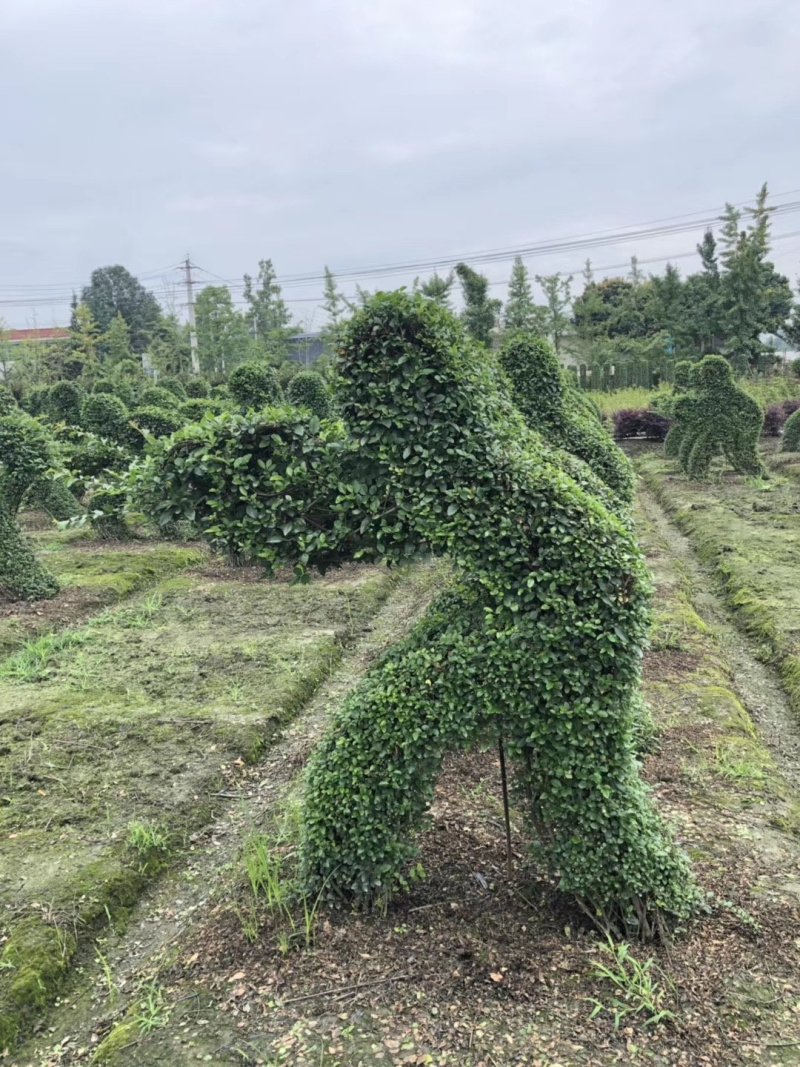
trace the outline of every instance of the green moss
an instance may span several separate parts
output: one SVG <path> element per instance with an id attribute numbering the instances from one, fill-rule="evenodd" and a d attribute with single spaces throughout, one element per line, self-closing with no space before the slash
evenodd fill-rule
<path id="1" fill-rule="evenodd" d="M 753 507 L 764 498 L 763 486 L 729 478 L 712 487 L 697 487 L 675 478 L 672 466 L 653 454 L 639 457 L 636 464 L 645 483 L 692 544 L 699 558 L 712 569 L 723 595 L 740 627 L 756 640 L 761 658 L 777 668 L 793 708 L 800 715 L 800 585 L 797 581 L 797 560 L 800 556 L 800 515 L 796 508 L 796 487 L 788 482 L 775 482 L 770 488 L 771 509 L 768 513 Z"/>
<path id="2" fill-rule="evenodd" d="M 63 979 L 77 947 L 77 940 L 70 930 L 45 923 L 38 917 L 29 917 L 17 922 L 6 943 L 2 956 L 3 967 L 0 971 L 0 1050 L 11 1047 L 19 1034 L 38 1010 L 42 1008 Z"/>
<path id="3" fill-rule="evenodd" d="M 107 1036 L 97 1048 L 90 1062 L 97 1065 L 109 1065 L 130 1063 L 127 1053 L 128 1048 L 139 1041 L 141 1037 L 141 1030 L 138 1022 L 135 1018 L 125 1020 L 115 1025 Z"/>

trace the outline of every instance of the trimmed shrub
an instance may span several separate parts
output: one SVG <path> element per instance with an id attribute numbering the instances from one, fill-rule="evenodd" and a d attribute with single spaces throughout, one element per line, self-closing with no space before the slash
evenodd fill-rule
<path id="1" fill-rule="evenodd" d="M 175 376 L 168 375 L 158 379 L 158 387 L 171 393 L 180 400 L 186 400 L 188 396 L 187 390 L 183 382 Z"/>
<path id="2" fill-rule="evenodd" d="M 787 420 L 784 427 L 781 451 L 786 452 L 795 452 L 800 451 L 800 410 L 796 410 Z"/>
<path id="3" fill-rule="evenodd" d="M 571 480 L 533 433 L 518 434 L 483 353 L 469 345 L 453 316 L 430 300 L 402 293 L 377 295 L 352 317 L 342 333 L 339 402 L 355 446 L 351 485 L 340 505 L 372 515 L 371 536 L 414 551 L 423 545 L 452 559 L 457 583 L 430 611 L 411 636 L 375 666 L 335 715 L 330 732 L 315 751 L 308 770 L 303 809 L 301 868 L 306 892 L 376 902 L 406 884 L 407 867 L 417 853 L 411 836 L 423 822 L 445 752 L 501 737 L 517 768 L 518 798 L 539 860 L 546 861 L 562 890 L 577 897 L 591 913 L 621 931 L 656 937 L 663 920 L 688 916 L 697 900 L 687 862 L 656 812 L 640 777 L 634 746 L 641 658 L 648 627 L 648 578 L 636 540 L 620 521 Z"/>
<path id="4" fill-rule="evenodd" d="M 762 436 L 780 436 L 785 423 L 789 416 L 800 408 L 800 400 L 786 400 L 768 407 L 765 415 Z"/>
<path id="5" fill-rule="evenodd" d="M 286 393 L 287 400 L 292 404 L 298 407 L 305 407 L 319 418 L 324 419 L 330 417 L 332 409 L 331 397 L 321 376 L 313 371 L 301 371 L 290 380 Z"/>
<path id="6" fill-rule="evenodd" d="M 210 397 L 211 389 L 207 380 L 203 378 L 192 378 L 185 385 L 186 396 L 191 399 L 204 398 Z"/>
<path id="7" fill-rule="evenodd" d="M 185 427 L 147 457 L 137 477 L 136 501 L 161 527 L 183 520 L 192 521 L 209 544 L 232 559 L 260 561 L 268 571 L 290 562 L 301 577 L 311 565 L 322 570 L 353 555 L 349 523 L 337 512 L 336 505 L 346 439 L 341 425 L 326 423 L 324 429 L 317 418 L 294 407 L 280 407 L 246 415 L 227 413 Z"/>
<path id="8" fill-rule="evenodd" d="M 183 420 L 175 409 L 175 400 L 173 396 L 173 410 L 169 410 L 155 406 L 145 406 L 135 409 L 131 414 L 130 419 L 131 427 L 130 440 L 132 447 L 139 449 L 143 448 L 146 442 L 146 433 L 156 437 L 166 437 L 178 430 L 183 424 Z"/>
<path id="9" fill-rule="evenodd" d="M 618 440 L 634 438 L 663 441 L 667 435 L 671 424 L 670 419 L 655 411 L 647 409 L 624 409 L 614 413 L 613 419 L 614 425 L 614 437 Z"/>
<path id="10" fill-rule="evenodd" d="M 44 405 L 46 413 L 56 421 L 62 421 L 72 425 L 77 425 L 80 420 L 81 405 L 85 394 L 82 389 L 76 382 L 64 380 L 57 382 L 50 388 Z"/>
<path id="11" fill-rule="evenodd" d="M 675 363 L 673 378 L 673 389 L 670 395 L 664 398 L 656 409 L 662 414 L 670 418 L 672 423 L 665 439 L 665 454 L 672 458 L 678 458 L 685 427 L 676 417 L 676 407 L 679 403 L 680 397 L 688 391 L 692 383 L 693 368 L 694 364 L 687 360 L 682 360 Z M 685 404 L 684 409 L 689 410 Z"/>
<path id="12" fill-rule="evenodd" d="M 243 410 L 258 410 L 268 405 L 277 403 L 280 398 L 280 389 L 275 371 L 272 367 L 264 363 L 248 362 L 240 365 L 231 373 L 228 383 L 229 394 Z"/>
<path id="13" fill-rule="evenodd" d="M 84 492 L 89 481 L 110 471 L 120 472 L 126 470 L 133 456 L 128 449 L 115 442 L 85 431 L 75 431 L 62 446 L 65 459 L 65 465 L 76 481 L 74 489 L 79 495 Z"/>
<path id="14" fill-rule="evenodd" d="M 9 414 L 16 410 L 17 406 L 14 396 L 4 385 L 0 385 L 0 416 Z"/>
<path id="15" fill-rule="evenodd" d="M 220 413 L 222 409 L 222 404 L 218 400 L 210 398 L 192 398 L 183 402 L 178 409 L 182 419 L 187 422 L 192 422 L 199 421 L 204 415 L 209 413 L 216 414 Z"/>
<path id="16" fill-rule="evenodd" d="M 58 583 L 37 560 L 30 542 L 19 528 L 16 517 L 23 498 L 30 486 L 45 476 L 54 459 L 54 448 L 52 440 L 41 424 L 27 414 L 20 412 L 0 417 L 0 596 L 12 600 L 26 599 L 35 600 L 54 596 L 58 591 Z"/>
<path id="17" fill-rule="evenodd" d="M 107 393 L 91 394 L 83 399 L 80 412 L 80 424 L 83 429 L 118 443 L 126 443 L 129 436 L 128 411 L 125 404 L 116 396 Z"/>
<path id="18" fill-rule="evenodd" d="M 134 388 L 129 381 L 122 379 L 114 381 L 110 379 L 99 379 L 92 387 L 92 394 L 104 393 L 116 396 L 129 408 L 134 405 L 136 396 Z"/>
<path id="19" fill-rule="evenodd" d="M 26 412 L 34 416 L 38 416 L 45 413 L 48 396 L 51 388 L 47 386 L 36 386 L 23 396 L 22 406 Z"/>
<path id="20" fill-rule="evenodd" d="M 58 522 L 69 520 L 83 513 L 83 508 L 67 484 L 63 477 L 44 477 L 33 484 L 27 493 L 24 500 L 24 506 L 41 510 L 48 514 L 53 519 Z"/>
<path id="21" fill-rule="evenodd" d="M 634 487 L 633 470 L 629 460 L 616 446 L 607 432 L 574 401 L 572 390 L 565 391 L 563 376 L 553 349 L 547 341 L 532 334 L 517 332 L 510 337 L 500 350 L 499 361 L 511 384 L 512 396 L 530 428 L 537 431 L 556 448 L 561 448 L 581 459 L 627 504 L 632 500 Z"/>
<path id="22" fill-rule="evenodd" d="M 157 386 L 149 386 L 142 391 L 140 398 L 139 407 L 144 408 L 159 408 L 171 411 L 175 409 L 178 402 L 175 394 L 168 389 Z"/>
<path id="23" fill-rule="evenodd" d="M 674 441 L 679 440 L 678 459 L 690 479 L 699 480 L 706 477 L 713 459 L 721 453 L 737 472 L 758 475 L 765 473 L 757 452 L 758 441 L 765 418 L 758 403 L 735 383 L 730 363 L 721 356 L 708 356 L 692 367 L 691 390 L 677 398 L 674 408 L 675 424 L 665 442 L 665 448 L 670 455 L 674 454 Z"/>

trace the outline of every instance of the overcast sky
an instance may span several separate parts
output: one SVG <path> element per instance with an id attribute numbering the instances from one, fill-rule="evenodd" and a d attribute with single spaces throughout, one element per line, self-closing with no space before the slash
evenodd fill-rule
<path id="1" fill-rule="evenodd" d="M 272 257 L 280 276 L 441 257 L 636 224 L 749 199 L 765 179 L 784 201 L 800 200 L 800 5 L 794 0 L 576 0 L 564 5 L 507 0 L 0 0 L 0 99 L 4 101 L 0 161 L 0 295 L 0 315 L 16 326 L 63 322 L 69 290 L 85 283 L 93 267 L 118 262 L 139 273 L 162 299 L 180 279 L 172 267 L 189 251 L 198 265 L 226 279 L 255 269 L 259 258 Z M 597 266 L 691 251 L 698 233 L 592 250 Z M 532 273 L 579 270 L 586 253 L 575 251 L 529 260 Z M 793 281 L 800 272 L 800 235 L 775 242 L 774 259 Z M 313 286 L 286 288 L 297 317 L 321 322 Z M 775 221 L 775 234 L 800 231 L 800 212 Z M 492 280 L 506 279 L 510 263 L 488 267 Z M 408 280 L 399 275 L 381 283 L 387 287 Z M 682 270 L 694 268 L 692 259 L 677 259 Z"/>

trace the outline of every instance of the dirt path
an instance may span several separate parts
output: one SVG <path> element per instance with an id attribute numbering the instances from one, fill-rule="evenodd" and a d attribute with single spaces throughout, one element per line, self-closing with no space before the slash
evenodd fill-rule
<path id="1" fill-rule="evenodd" d="M 35 1039 L 19 1051 L 11 1062 L 33 1066 L 68 1063 L 91 1045 L 111 1002 L 116 1010 L 150 967 L 155 968 L 170 946 L 214 898 L 248 835 L 264 826 L 287 795 L 325 729 L 332 709 L 339 705 L 375 659 L 412 628 L 442 583 L 442 566 L 433 562 L 419 565 L 402 581 L 369 625 L 368 630 L 327 681 L 317 691 L 305 711 L 295 719 L 262 762 L 243 770 L 235 790 L 224 796 L 231 801 L 224 813 L 193 840 L 184 861 L 143 896 L 124 932 L 99 939 L 94 960 L 86 959 L 46 1020 L 49 1033 L 61 1036 L 55 1046 Z"/>
<path id="2" fill-rule="evenodd" d="M 734 686 L 756 724 L 763 739 L 783 775 L 796 791 L 800 794 L 800 727 L 776 673 L 756 657 L 753 642 L 736 627 L 722 601 L 711 589 L 712 579 L 698 561 L 687 539 L 670 521 L 654 497 L 644 486 L 640 486 L 639 503 L 667 553 L 687 578 L 691 587 L 691 598 L 698 613 L 713 627 L 725 651 L 728 664 L 732 671 Z"/>

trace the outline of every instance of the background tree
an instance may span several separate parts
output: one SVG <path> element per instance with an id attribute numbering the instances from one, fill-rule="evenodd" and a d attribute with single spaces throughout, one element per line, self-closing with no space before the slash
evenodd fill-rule
<path id="1" fill-rule="evenodd" d="M 129 327 L 131 348 L 136 354 L 145 351 L 157 328 L 161 315 L 161 309 L 154 295 L 144 288 L 140 282 L 121 265 L 95 269 L 92 273 L 89 285 L 83 289 L 82 301 L 90 310 L 101 332 L 106 333 L 117 314 L 121 315 Z"/>
<path id="2" fill-rule="evenodd" d="M 233 304 L 230 291 L 226 286 L 209 286 L 201 291 L 196 301 L 195 309 L 199 359 L 202 371 L 207 375 L 222 376 L 252 356 L 254 345 L 245 318 L 237 312 Z"/>
<path id="3" fill-rule="evenodd" d="M 180 322 L 173 313 L 162 318 L 156 334 L 151 343 L 149 352 L 151 363 L 161 374 L 176 375 L 189 375 L 191 368 L 191 360 L 188 327 Z"/>
<path id="4" fill-rule="evenodd" d="M 464 263 L 459 263 L 455 268 L 455 272 L 460 282 L 464 301 L 464 309 L 461 316 L 465 329 L 472 338 L 487 345 L 491 343 L 492 333 L 496 327 L 502 304 L 500 300 L 488 296 L 489 280 Z"/>
<path id="5" fill-rule="evenodd" d="M 248 305 L 246 313 L 252 336 L 261 343 L 268 354 L 279 361 L 288 357 L 288 339 L 295 330 L 290 312 L 282 296 L 281 290 L 271 259 L 259 261 L 258 275 L 255 280 L 248 274 L 244 274 L 244 297 Z"/>
<path id="6" fill-rule="evenodd" d="M 107 362 L 115 364 L 124 359 L 130 359 L 132 354 L 130 339 L 130 330 L 124 318 L 118 313 L 113 319 L 110 326 L 103 336 L 100 342 Z"/>
<path id="7" fill-rule="evenodd" d="M 436 272 L 419 287 L 420 293 L 424 296 L 438 304 L 449 309 L 451 308 L 450 301 L 450 295 L 455 279 L 452 270 L 446 277 L 442 277 Z"/>
<path id="8" fill-rule="evenodd" d="M 539 334 L 546 328 L 545 311 L 535 303 L 527 269 L 521 257 L 517 256 L 513 264 L 503 316 L 503 326 L 508 331 L 528 331 Z"/>
<path id="9" fill-rule="evenodd" d="M 74 364 L 73 368 L 64 368 L 67 376 L 73 377 L 87 370 L 96 369 L 99 365 L 100 329 L 89 306 L 85 303 L 81 303 L 73 310 L 72 323 L 70 330 L 69 355 Z M 76 373 L 69 373 L 72 369 Z"/>
<path id="10" fill-rule="evenodd" d="M 545 330 L 555 349 L 556 353 L 560 355 L 564 340 L 571 327 L 570 307 L 571 303 L 571 277 L 557 274 L 547 276 L 537 275 L 536 280 L 543 290 L 546 301 L 544 324 Z"/>
<path id="11" fill-rule="evenodd" d="M 348 308 L 347 302 L 339 290 L 335 276 L 326 264 L 324 272 L 323 309 L 327 316 L 327 322 L 322 332 L 323 340 L 328 350 L 335 350 L 336 344 L 343 318 Z"/>

